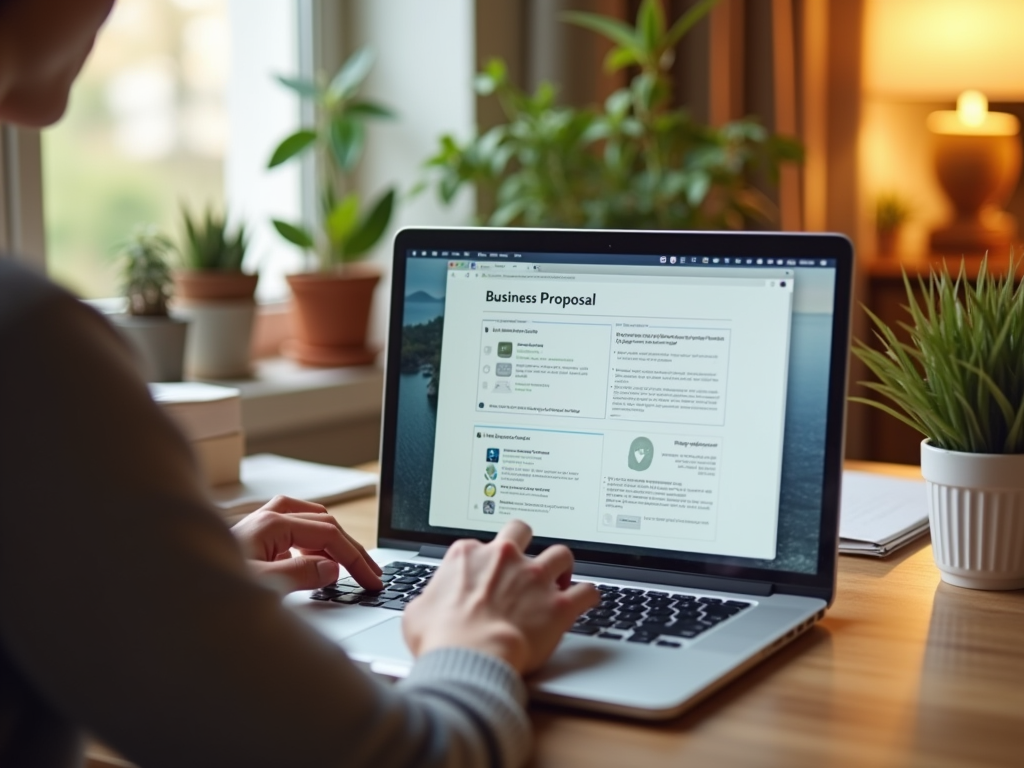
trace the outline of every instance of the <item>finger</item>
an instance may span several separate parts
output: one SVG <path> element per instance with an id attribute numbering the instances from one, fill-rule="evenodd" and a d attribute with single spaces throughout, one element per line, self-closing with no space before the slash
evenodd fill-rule
<path id="1" fill-rule="evenodd" d="M 570 550 L 563 545 L 554 545 L 541 552 L 534 560 L 534 564 L 541 568 L 546 577 L 557 582 L 561 588 L 568 586 L 574 565 L 574 558 Z"/>
<path id="2" fill-rule="evenodd" d="M 580 582 L 565 589 L 562 593 L 566 602 L 569 615 L 570 623 L 587 610 L 596 606 L 600 603 L 600 593 L 592 583 L 586 582 Z"/>
<path id="3" fill-rule="evenodd" d="M 514 519 L 506 524 L 496 535 L 494 541 L 507 541 L 515 544 L 520 551 L 524 551 L 529 544 L 532 538 L 532 530 L 527 524 L 520 520 Z"/>
<path id="4" fill-rule="evenodd" d="M 316 589 L 336 582 L 339 575 L 339 567 L 337 563 L 327 558 L 311 556 L 301 556 L 285 560 L 269 561 L 250 561 L 251 566 L 259 575 L 272 577 L 284 581 L 290 591 L 306 589 Z"/>
<path id="5" fill-rule="evenodd" d="M 314 513 L 312 512 L 301 512 L 299 513 L 289 513 L 291 518 L 296 518 L 327 523 L 337 528 L 341 533 L 370 565 L 375 574 L 379 576 L 383 573 L 380 567 L 370 556 L 364 547 L 344 529 L 335 517 L 327 512 Z"/>
<path id="6" fill-rule="evenodd" d="M 273 498 L 260 509 L 265 510 L 288 514 L 299 513 L 311 513 L 328 514 L 326 507 L 320 504 L 286 496 L 278 495 Z"/>
<path id="7" fill-rule="evenodd" d="M 338 526 L 325 522 L 308 520 L 292 516 L 280 518 L 288 524 L 290 537 L 289 546 L 305 550 L 322 551 L 345 568 L 360 585 L 369 590 L 380 591 L 384 586 L 371 565 L 372 561 L 366 553 L 358 548 L 342 532 Z"/>

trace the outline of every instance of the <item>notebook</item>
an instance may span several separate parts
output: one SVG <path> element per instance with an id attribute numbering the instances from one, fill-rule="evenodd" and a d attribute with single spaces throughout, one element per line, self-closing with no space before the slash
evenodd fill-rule
<path id="1" fill-rule="evenodd" d="M 382 437 L 378 548 L 371 553 L 386 570 L 385 592 L 371 595 L 345 577 L 332 587 L 288 597 L 294 609 L 376 673 L 401 678 L 414 663 L 401 638 L 401 611 L 420 593 L 451 543 L 462 536 L 488 540 L 508 519 L 521 518 L 534 529 L 533 553 L 556 541 L 569 544 L 578 560 L 574 578 L 597 583 L 603 600 L 566 633 L 548 664 L 528 680 L 532 697 L 581 708 L 648 719 L 674 717 L 819 621 L 834 597 L 852 260 L 852 245 L 840 235 L 421 228 L 403 230 L 395 237 Z"/>

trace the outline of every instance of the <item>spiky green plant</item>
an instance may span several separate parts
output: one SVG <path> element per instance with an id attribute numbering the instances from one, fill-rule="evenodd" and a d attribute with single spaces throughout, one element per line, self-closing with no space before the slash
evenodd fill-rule
<path id="1" fill-rule="evenodd" d="M 150 227 L 138 230 L 123 246 L 121 277 L 122 292 L 128 303 L 128 313 L 132 315 L 156 317 L 168 315 L 167 304 L 171 296 L 173 284 L 168 260 L 174 249 L 174 245 L 166 236 Z"/>
<path id="2" fill-rule="evenodd" d="M 893 193 L 880 194 L 876 201 L 876 229 L 881 232 L 890 232 L 895 230 L 905 223 L 910 217 L 912 212 L 909 204 L 900 195 Z"/>
<path id="3" fill-rule="evenodd" d="M 226 215 L 216 214 L 211 206 L 207 208 L 201 219 L 197 216 L 193 218 L 186 209 L 181 207 L 184 233 L 180 250 L 184 265 L 189 269 L 207 271 L 240 272 L 248 243 L 244 224 L 239 224 L 233 234 L 229 233 Z"/>
<path id="4" fill-rule="evenodd" d="M 932 271 L 927 281 L 919 277 L 920 298 L 916 297 L 911 280 L 904 274 L 910 321 L 897 324 L 909 334 L 910 342 L 901 342 L 894 331 L 867 309 L 883 348 L 882 352 L 857 339 L 854 352 L 878 378 L 863 384 L 895 405 L 857 396 L 851 399 L 880 409 L 927 436 L 935 446 L 948 450 L 975 453 L 1024 453 L 1024 288 L 1014 280 L 1018 265 L 1011 255 L 1009 272 L 1000 278 L 991 274 L 984 259 L 974 285 L 967 278 L 963 262 L 955 281 L 945 265 L 940 272 Z"/>

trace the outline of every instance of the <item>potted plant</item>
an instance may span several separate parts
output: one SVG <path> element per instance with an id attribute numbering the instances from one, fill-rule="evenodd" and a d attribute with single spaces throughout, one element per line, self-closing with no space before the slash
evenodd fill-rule
<path id="1" fill-rule="evenodd" d="M 713 6 L 716 0 L 701 0 L 669 27 L 661 1 L 643 0 L 634 26 L 599 14 L 567 13 L 565 19 L 609 38 L 614 44 L 605 61 L 608 71 L 629 69 L 635 72 L 628 86 L 611 94 L 600 109 L 578 109 L 556 105 L 554 87 L 543 83 L 532 96 L 510 84 L 504 62 L 493 59 L 475 81 L 478 93 L 497 97 L 508 121 L 465 143 L 445 135 L 427 167 L 443 202 L 450 202 L 464 185 L 473 184 L 496 204 L 482 215 L 482 222 L 497 226 L 578 227 L 644 229 L 740 229 L 748 219 L 763 223 L 775 219 L 775 206 L 747 180 L 757 168 L 776 176 L 780 162 L 798 160 L 803 153 L 797 140 L 772 135 L 752 117 L 716 128 L 697 123 L 686 110 L 672 107 L 671 71 L 675 45 Z"/>
<path id="2" fill-rule="evenodd" d="M 878 196 L 876 203 L 876 213 L 875 217 L 878 255 L 882 257 L 889 257 L 895 255 L 898 251 L 899 236 L 903 226 L 910 216 L 911 211 L 910 207 L 902 197 L 894 193 L 885 193 Z"/>
<path id="3" fill-rule="evenodd" d="M 927 485 L 934 558 L 944 581 L 958 586 L 982 589 L 1024 589 L 1024 288 L 1015 284 L 1016 267 L 1011 256 L 1010 272 L 1000 278 L 992 275 L 983 261 L 975 284 L 968 281 L 963 263 L 955 281 L 945 266 L 920 282 L 920 299 L 905 275 L 910 322 L 899 324 L 910 337 L 906 342 L 869 311 L 883 350 L 879 351 L 858 340 L 854 352 L 878 378 L 863 384 L 888 400 L 893 405 L 866 398 L 850 398 L 882 410 L 924 434 L 920 464 Z"/>
<path id="4" fill-rule="evenodd" d="M 355 263 L 366 256 L 382 236 L 391 218 L 396 192 L 391 187 L 367 203 L 353 187 L 352 176 L 364 151 L 367 121 L 391 117 L 391 112 L 380 104 L 360 98 L 359 91 L 372 66 L 372 53 L 365 48 L 352 55 L 329 82 L 323 76 L 314 81 L 289 78 L 278 79 L 314 106 L 315 123 L 282 140 L 269 161 L 270 169 L 310 152 L 314 154 L 320 206 L 319 226 L 312 230 L 298 223 L 274 220 L 274 226 L 282 237 L 314 256 L 319 270 L 286 277 L 293 293 L 293 339 L 285 344 L 285 352 L 304 364 L 328 366 L 364 364 L 372 362 L 377 352 L 366 347 L 366 335 L 373 293 L 381 275 L 375 269 Z"/>
<path id="5" fill-rule="evenodd" d="M 172 294 L 172 281 L 168 259 L 174 249 L 173 242 L 150 227 L 139 231 L 125 244 L 122 257 L 122 292 L 127 302 L 126 314 L 111 317 L 139 353 L 143 366 L 143 373 L 147 381 L 181 381 L 188 321 L 168 316 L 168 302 Z"/>
<path id="6" fill-rule="evenodd" d="M 238 378 L 250 375 L 250 352 L 258 275 L 245 273 L 242 268 L 247 246 L 247 235 L 243 224 L 230 231 L 226 215 L 218 215 L 209 207 L 202 217 L 193 217 L 182 208 L 183 236 L 179 249 L 183 268 L 174 272 L 175 314 L 190 319 L 192 325 L 186 350 L 186 371 L 195 378 Z"/>

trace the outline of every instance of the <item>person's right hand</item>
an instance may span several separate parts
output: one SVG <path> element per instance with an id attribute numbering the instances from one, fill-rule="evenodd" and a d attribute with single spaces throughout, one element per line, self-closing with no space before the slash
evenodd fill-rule
<path id="1" fill-rule="evenodd" d="M 405 640 L 416 657 L 441 647 L 463 647 L 485 652 L 503 659 L 521 673 L 528 673 L 540 667 L 552 653 L 564 633 L 582 612 L 598 604 L 600 595 L 591 583 L 570 584 L 574 559 L 569 549 L 561 545 L 552 546 L 533 559 L 522 554 L 533 535 L 526 523 L 514 519 L 500 531 L 492 542 L 486 544 L 473 540 L 461 540 L 454 543 L 421 595 L 407 606 L 403 618 Z"/>

